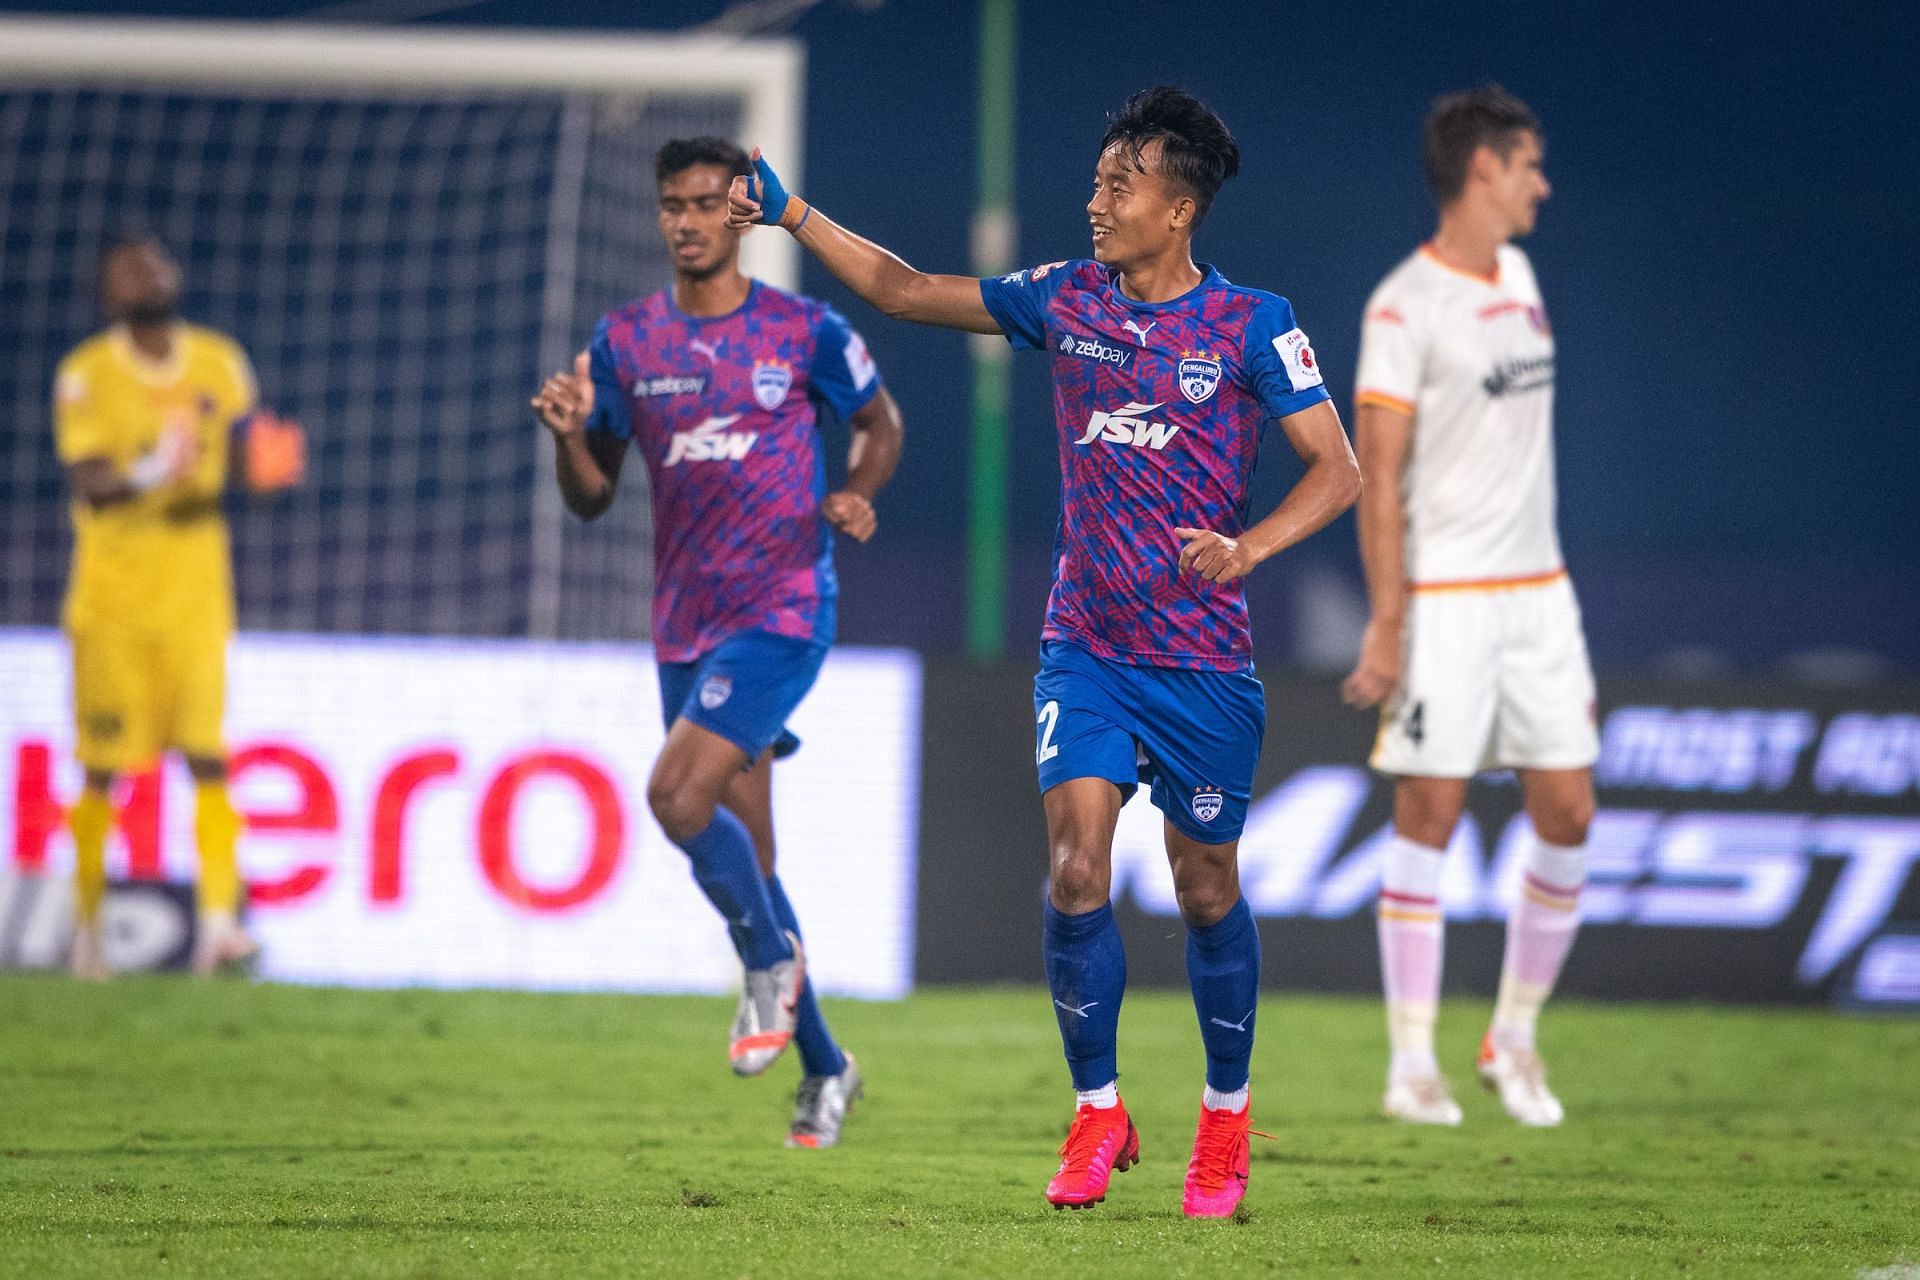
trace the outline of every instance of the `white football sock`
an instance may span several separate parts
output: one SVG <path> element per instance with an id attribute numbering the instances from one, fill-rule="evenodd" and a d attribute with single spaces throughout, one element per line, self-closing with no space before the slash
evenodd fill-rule
<path id="1" fill-rule="evenodd" d="M 1378 933 L 1391 1050 L 1390 1081 L 1425 1078 L 1440 1074 L 1433 1044 L 1443 953 L 1443 914 L 1438 900 L 1445 852 L 1395 835 L 1382 858 L 1382 891 L 1378 913 Z"/>
<path id="2" fill-rule="evenodd" d="M 1117 1090 L 1117 1079 L 1097 1089 L 1076 1091 L 1076 1106 L 1090 1105 L 1098 1109 L 1109 1109 L 1120 1105 Z"/>
<path id="3" fill-rule="evenodd" d="M 1559 846 L 1535 837 L 1527 857 L 1519 899 L 1509 917 L 1500 987 L 1491 1028 L 1495 1044 L 1508 1051 L 1533 1050 L 1538 1016 L 1555 985 L 1579 926 L 1578 898 L 1585 881 L 1585 846 Z"/>

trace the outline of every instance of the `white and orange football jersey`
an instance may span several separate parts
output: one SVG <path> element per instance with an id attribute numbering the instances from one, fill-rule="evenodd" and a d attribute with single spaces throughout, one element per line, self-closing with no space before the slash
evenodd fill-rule
<path id="1" fill-rule="evenodd" d="M 1358 404 L 1382 404 L 1411 414 L 1415 422 L 1402 480 L 1407 575 L 1414 588 L 1460 585 L 1504 585 L 1551 579 L 1563 570 L 1557 533 L 1553 443 L 1554 343 L 1531 265 L 1521 249 L 1500 247 L 1494 277 L 1479 277 L 1448 266 L 1424 246 L 1397 266 L 1375 290 L 1366 307 L 1356 388 Z"/>

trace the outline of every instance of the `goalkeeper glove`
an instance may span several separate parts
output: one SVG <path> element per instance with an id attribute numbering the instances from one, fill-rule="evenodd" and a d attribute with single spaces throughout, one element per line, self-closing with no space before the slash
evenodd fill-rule
<path id="1" fill-rule="evenodd" d="M 247 488 L 256 493 L 274 492 L 296 486 L 305 478 L 305 433 L 298 423 L 282 418 L 270 410 L 255 411 L 241 422 L 240 429 L 243 433 L 242 450 Z"/>

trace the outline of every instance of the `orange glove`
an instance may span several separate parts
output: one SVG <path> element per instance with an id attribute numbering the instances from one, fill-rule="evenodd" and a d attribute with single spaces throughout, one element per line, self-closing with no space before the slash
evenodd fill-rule
<path id="1" fill-rule="evenodd" d="M 297 486 L 303 480 L 306 461 L 305 432 L 298 423 L 280 417 L 270 410 L 259 410 L 251 416 L 245 427 L 244 456 L 247 487 L 256 492 L 272 492 Z"/>

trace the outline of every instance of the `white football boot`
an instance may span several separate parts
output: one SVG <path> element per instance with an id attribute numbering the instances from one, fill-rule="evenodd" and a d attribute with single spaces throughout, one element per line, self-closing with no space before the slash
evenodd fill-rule
<path id="1" fill-rule="evenodd" d="M 1477 1064 L 1478 1075 L 1488 1091 L 1497 1093 L 1507 1113 L 1524 1126 L 1551 1127 L 1561 1125 L 1565 1109 L 1548 1087 L 1544 1062 L 1535 1050 L 1510 1050 L 1496 1046 L 1490 1031 L 1484 1039 Z"/>
<path id="2" fill-rule="evenodd" d="M 1390 1081 L 1382 1102 L 1382 1113 L 1389 1118 L 1411 1123 L 1453 1127 L 1461 1123 L 1462 1113 L 1443 1077 L 1436 1075 Z"/>

